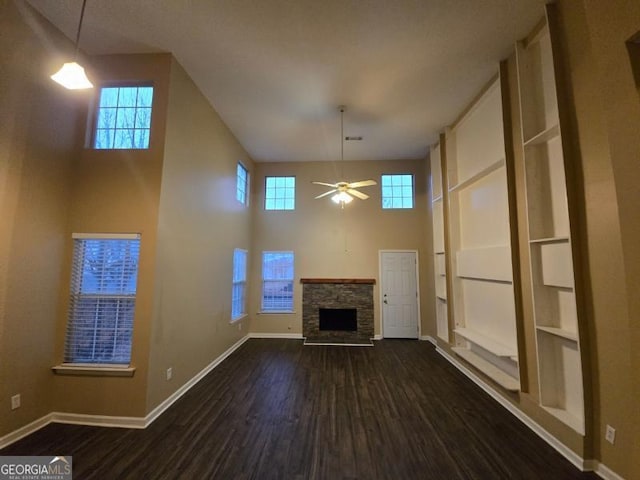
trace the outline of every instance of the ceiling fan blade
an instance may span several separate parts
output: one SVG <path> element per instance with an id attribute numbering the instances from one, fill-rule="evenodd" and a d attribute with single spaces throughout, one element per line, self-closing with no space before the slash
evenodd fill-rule
<path id="1" fill-rule="evenodd" d="M 353 189 L 347 189 L 347 193 L 356 197 L 360 199 L 365 200 L 369 198 L 369 196 L 363 193 Z"/>
<path id="2" fill-rule="evenodd" d="M 365 181 L 360 181 L 348 184 L 350 188 L 357 188 L 361 187 L 377 185 L 377 182 L 373 180 L 363 180 Z"/>
<path id="3" fill-rule="evenodd" d="M 315 197 L 315 199 L 318 199 L 327 196 L 336 192 L 337 192 L 337 189 L 332 189 L 334 190 L 331 190 Z"/>
<path id="4" fill-rule="evenodd" d="M 322 182 L 313 181 L 310 183 L 318 185 L 326 186 L 334 188 L 338 187 L 337 186 L 336 184 L 333 184 Z"/>

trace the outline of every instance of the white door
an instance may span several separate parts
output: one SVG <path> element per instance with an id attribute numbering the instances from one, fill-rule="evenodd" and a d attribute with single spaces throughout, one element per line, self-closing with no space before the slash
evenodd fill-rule
<path id="1" fill-rule="evenodd" d="M 383 325 L 383 338 L 418 338 L 418 303 L 417 280 L 416 276 L 417 264 L 416 252 L 381 252 L 380 258 L 381 264 L 382 321 Z"/>

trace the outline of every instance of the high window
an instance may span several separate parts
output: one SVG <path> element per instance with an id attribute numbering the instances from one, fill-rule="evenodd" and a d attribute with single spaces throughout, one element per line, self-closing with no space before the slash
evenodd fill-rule
<path id="1" fill-rule="evenodd" d="M 233 273 L 232 296 L 232 320 L 235 320 L 243 316 L 246 312 L 246 289 L 247 267 L 247 250 L 235 249 L 233 259 Z"/>
<path id="2" fill-rule="evenodd" d="M 278 177 L 266 177 L 265 182 L 265 210 L 294 210 L 295 206 L 295 177 L 280 176 Z"/>
<path id="3" fill-rule="evenodd" d="M 382 175 L 381 179 L 382 199 L 382 209 L 410 209 L 414 207 L 414 198 L 413 175 L 409 174 L 392 174 L 390 175 Z"/>
<path id="4" fill-rule="evenodd" d="M 96 126 L 94 138 L 94 149 L 149 149 L 153 91 L 153 86 L 122 86 L 120 87 L 101 87 L 97 111 Z"/>
<path id="5" fill-rule="evenodd" d="M 247 170 L 241 163 L 237 163 L 237 180 L 236 197 L 239 202 L 244 205 L 248 205 L 248 197 L 249 175 Z"/>
<path id="6" fill-rule="evenodd" d="M 99 236 L 74 234 L 74 249 L 72 265 L 70 300 L 64 355 L 64 363 L 109 364 L 130 364 L 131 349 L 136 292 L 140 241 L 138 235 L 103 235 Z"/>
<path id="7" fill-rule="evenodd" d="M 262 303 L 261 307 L 262 311 L 281 312 L 289 312 L 293 311 L 293 291 L 294 269 L 294 253 L 289 251 L 265 251 L 262 255 L 262 277 L 263 281 L 262 292 Z"/>

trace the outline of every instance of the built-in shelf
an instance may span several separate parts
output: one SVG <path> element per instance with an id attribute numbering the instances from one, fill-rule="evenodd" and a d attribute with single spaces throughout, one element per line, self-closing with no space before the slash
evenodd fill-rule
<path id="1" fill-rule="evenodd" d="M 517 356 L 517 351 L 513 348 L 505 345 L 484 334 L 469 328 L 456 328 L 454 332 L 469 341 L 474 343 L 493 354 L 500 357 L 510 357 Z"/>
<path id="2" fill-rule="evenodd" d="M 435 296 L 437 297 L 437 298 L 441 300 L 446 302 L 447 298 L 446 299 L 446 295 L 441 295 L 439 294 Z"/>
<path id="3" fill-rule="evenodd" d="M 449 192 L 454 192 L 465 188 L 471 185 L 495 171 L 504 166 L 505 162 L 505 158 L 502 158 L 497 161 L 493 163 L 467 179 L 449 188 Z"/>
<path id="4" fill-rule="evenodd" d="M 577 302 L 573 252 L 571 239 L 573 235 L 569 196 L 567 185 L 573 182 L 568 176 L 570 160 L 565 149 L 571 144 L 562 138 L 564 131 L 557 87 L 562 87 L 562 78 L 557 76 L 554 67 L 558 60 L 553 29 L 557 24 L 557 13 L 553 4 L 547 7 L 547 17 L 528 38 L 518 43 L 516 49 L 522 147 L 522 169 L 526 195 L 526 214 L 530 253 L 528 266 L 531 284 L 533 316 L 535 331 L 539 402 L 542 408 L 580 434 L 584 434 L 584 399 L 582 361 L 579 338 L 579 310 Z"/>
<path id="5" fill-rule="evenodd" d="M 506 390 L 517 392 L 520 388 L 520 384 L 519 380 L 513 377 L 472 351 L 468 349 L 460 347 L 453 347 L 452 349 L 455 353 L 495 382 Z"/>
<path id="6" fill-rule="evenodd" d="M 551 126 L 540 132 L 524 142 L 524 146 L 526 147 L 546 142 L 547 141 L 560 135 L 559 125 L 556 123 Z"/>
<path id="7" fill-rule="evenodd" d="M 578 341 L 578 337 L 576 332 L 574 332 L 555 327 L 541 326 L 536 326 L 536 329 L 543 332 L 577 342 Z"/>
<path id="8" fill-rule="evenodd" d="M 569 237 L 565 236 L 559 236 L 557 237 L 551 237 L 535 239 L 530 239 L 529 242 L 530 244 L 555 243 L 567 242 L 569 241 Z"/>
<path id="9" fill-rule="evenodd" d="M 432 203 L 436 203 L 442 201 L 442 195 L 439 195 L 437 196 L 432 199 Z"/>

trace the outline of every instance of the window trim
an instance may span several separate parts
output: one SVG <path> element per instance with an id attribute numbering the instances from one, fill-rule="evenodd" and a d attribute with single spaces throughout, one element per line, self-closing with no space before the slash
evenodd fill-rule
<path id="1" fill-rule="evenodd" d="M 149 81 L 109 81 L 100 84 L 96 90 L 96 94 L 89 110 L 91 117 L 89 122 L 90 126 L 90 130 L 85 136 L 86 148 L 96 151 L 110 152 L 119 151 L 127 152 L 128 151 L 149 151 L 152 147 L 154 124 L 154 114 L 156 99 L 156 89 L 155 82 Z M 151 103 L 151 116 L 149 130 L 149 142 L 147 148 L 96 148 L 95 145 L 98 127 L 98 117 L 100 109 L 100 96 L 103 88 L 126 88 L 129 87 L 149 87 L 153 88 L 153 97 Z"/>
<path id="2" fill-rule="evenodd" d="M 391 210 L 398 211 L 408 211 L 416 209 L 416 188 L 415 181 L 416 175 L 408 172 L 402 173 L 389 173 L 381 174 L 380 179 L 380 205 L 382 210 L 385 211 Z M 411 176 L 411 186 L 412 192 L 411 197 L 412 207 L 385 207 L 384 205 L 385 197 L 383 193 L 383 177 L 393 177 L 396 176 Z M 408 198 L 403 196 L 399 197 L 393 197 L 392 195 L 391 199 L 396 198 L 402 198 L 400 199 Z"/>
<path id="3" fill-rule="evenodd" d="M 264 250 L 261 255 L 261 279 L 260 302 L 260 314 L 289 314 L 294 313 L 295 301 L 294 303 L 295 275 L 295 252 L 292 250 Z M 291 279 L 277 279 L 275 280 L 269 279 L 265 282 L 290 281 L 291 283 L 291 309 L 265 309 L 264 304 L 265 273 L 264 264 L 264 260 L 265 254 L 275 254 L 273 253 L 287 254 L 291 254 L 291 262 L 292 274 Z"/>
<path id="4" fill-rule="evenodd" d="M 249 207 L 250 193 L 249 189 L 250 187 L 250 174 L 249 169 L 245 166 L 243 162 L 239 161 L 238 160 L 236 168 L 236 199 L 242 206 Z M 238 199 L 238 167 L 242 168 L 245 172 L 244 193 L 244 203 Z"/>
<path id="5" fill-rule="evenodd" d="M 265 175 L 264 180 L 264 186 L 263 207 L 264 211 L 269 212 L 291 212 L 296 210 L 297 181 L 295 175 Z M 267 208 L 267 200 L 269 200 L 267 197 L 267 181 L 271 178 L 285 178 L 283 179 L 291 178 L 294 180 L 293 193 L 293 208 Z"/>
<path id="6" fill-rule="evenodd" d="M 248 316 L 247 309 L 248 276 L 248 261 L 249 257 L 247 249 L 234 248 L 233 254 L 232 271 L 232 285 L 231 308 L 231 318 L 230 323 L 235 323 Z M 243 285 L 242 306 L 242 311 L 238 316 L 233 316 L 234 294 L 234 288 L 237 282 Z M 244 279 L 238 282 L 234 281 L 233 277 L 235 273 L 235 258 L 236 252 L 242 252 L 244 255 Z"/>
<path id="7" fill-rule="evenodd" d="M 134 375 L 136 368 L 131 365 L 133 358 L 133 331 L 132 333 L 130 351 L 130 358 L 128 364 L 116 363 L 102 363 L 72 362 L 65 361 L 51 368 L 56 374 L 67 375 L 106 376 L 131 377 Z M 71 233 L 72 240 L 141 240 L 141 234 L 139 233 Z M 67 346 L 67 338 L 71 317 L 71 304 L 67 309 L 67 319 L 63 347 L 63 356 Z M 73 270 L 75 259 L 75 253 L 70 266 Z M 71 277 L 69 286 L 73 289 L 73 280 Z M 137 298 L 137 284 L 134 298 L 134 303 Z M 131 322 L 135 321 L 135 302 L 134 305 L 134 317 Z M 138 263 L 136 275 L 139 273 L 139 263 Z M 140 255 L 138 255 L 138 262 L 140 261 Z"/>

